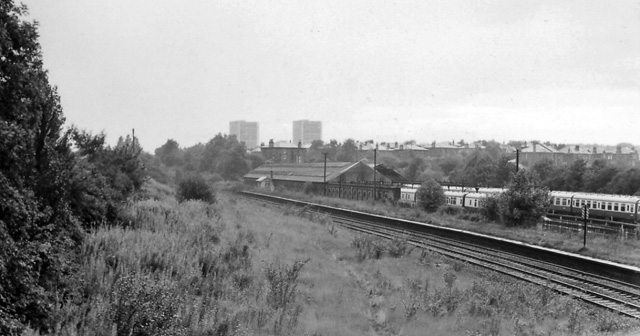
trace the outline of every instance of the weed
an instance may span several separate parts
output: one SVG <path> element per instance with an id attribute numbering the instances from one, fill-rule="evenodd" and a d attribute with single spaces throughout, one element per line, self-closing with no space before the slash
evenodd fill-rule
<path id="1" fill-rule="evenodd" d="M 458 260 L 454 260 L 453 263 L 453 268 L 456 273 L 460 273 L 464 268 L 465 264 L 464 262 Z"/>
<path id="2" fill-rule="evenodd" d="M 303 267 L 310 259 L 302 261 L 296 261 L 290 266 L 278 262 L 267 264 L 263 269 L 267 279 L 269 290 L 267 296 L 267 303 L 279 314 L 275 320 L 273 330 L 276 335 L 281 334 L 285 329 L 292 330 L 296 327 L 298 317 L 301 311 L 301 306 L 295 304 L 297 292 L 297 280 Z"/>
<path id="3" fill-rule="evenodd" d="M 330 235 L 335 236 L 337 235 L 338 229 L 333 223 L 332 225 L 327 228 L 328 231 Z"/>
<path id="4" fill-rule="evenodd" d="M 356 248 L 357 252 L 357 260 L 362 261 L 366 259 L 380 259 L 384 252 L 384 244 L 380 238 L 369 235 L 358 234 L 352 239 L 351 244 L 352 247 Z"/>
<path id="5" fill-rule="evenodd" d="M 426 249 L 422 249 L 421 252 L 419 259 L 420 263 L 424 265 L 429 265 L 430 263 L 430 258 L 429 260 L 430 255 L 429 251 Z"/>
<path id="6" fill-rule="evenodd" d="M 391 239 L 387 241 L 386 248 L 389 256 L 395 258 L 399 258 L 403 256 L 408 255 L 413 251 L 414 247 L 409 244 L 406 236 L 400 237 L 396 236 Z"/>
<path id="7" fill-rule="evenodd" d="M 451 291 L 455 282 L 457 277 L 455 273 L 449 272 L 448 272 L 444 274 L 444 279 L 448 290 Z"/>

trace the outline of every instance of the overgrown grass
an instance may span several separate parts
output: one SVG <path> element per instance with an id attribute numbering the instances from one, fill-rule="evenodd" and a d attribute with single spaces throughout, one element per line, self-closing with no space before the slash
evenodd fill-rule
<path id="1" fill-rule="evenodd" d="M 582 249 L 583 245 L 582 236 L 576 233 L 562 233 L 544 230 L 541 225 L 526 227 L 520 227 L 506 226 L 496 222 L 488 222 L 477 212 L 469 212 L 462 209 L 445 206 L 441 207 L 436 213 L 428 214 L 416 208 L 405 208 L 395 205 L 391 202 L 367 200 L 363 201 L 325 197 L 313 194 L 309 195 L 297 192 L 285 190 L 281 190 L 276 193 L 280 196 L 303 200 L 331 206 L 369 212 L 375 214 L 453 227 L 457 228 L 525 242 L 536 245 L 555 248 L 562 250 L 637 266 L 640 266 L 640 234 L 631 234 L 626 237 L 605 236 L 593 234 L 589 234 L 587 240 L 587 249 Z"/>
<path id="2" fill-rule="evenodd" d="M 146 200 L 131 205 L 128 210 L 134 222 L 129 228 L 105 227 L 91 234 L 83 248 L 84 265 L 79 274 L 77 293 L 73 298 L 60 298 L 59 322 L 54 333 L 72 335 L 235 335 L 244 332 L 263 332 L 276 335 L 289 334 L 295 330 L 301 307 L 297 302 L 297 281 L 305 262 L 295 261 L 290 264 L 282 262 L 256 260 L 256 237 L 252 231 L 230 226 L 220 206 L 192 201 L 183 202 Z"/>
<path id="3" fill-rule="evenodd" d="M 60 299 L 56 312 L 59 322 L 51 335 L 425 335 L 517 335 L 552 334 L 599 335 L 605 330 L 639 330 L 634 322 L 557 295 L 535 286 L 526 285 L 501 276 L 495 276 L 458 261 L 449 260 L 428 251 L 411 249 L 404 239 L 385 241 L 356 234 L 336 226 L 325 216 L 315 214 L 303 208 L 280 210 L 258 202 L 239 199 L 235 194 L 219 191 L 216 205 L 190 201 L 179 204 L 174 200 L 147 200 L 134 203 L 128 209 L 132 224 L 126 228 L 105 227 L 92 234 L 83 248 L 84 266 L 77 275 L 77 291 L 74 296 Z M 381 252 L 361 252 L 359 246 L 379 245 Z"/>

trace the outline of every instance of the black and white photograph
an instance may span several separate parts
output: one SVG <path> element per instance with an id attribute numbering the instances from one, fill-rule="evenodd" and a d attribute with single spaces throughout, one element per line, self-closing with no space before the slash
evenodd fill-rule
<path id="1" fill-rule="evenodd" d="M 190 336 L 302 335 L 307 336 L 459 335 L 463 336 L 640 335 L 640 0 L 366 0 L 134 0 L 86 1 L 0 0 L 0 335 L 15 336 Z"/>

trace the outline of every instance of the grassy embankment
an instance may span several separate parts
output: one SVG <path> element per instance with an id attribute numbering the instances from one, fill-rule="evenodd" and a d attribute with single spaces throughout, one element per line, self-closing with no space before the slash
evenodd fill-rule
<path id="1" fill-rule="evenodd" d="M 90 235 L 83 248 L 83 266 L 77 275 L 77 296 L 68 299 L 57 310 L 60 322 L 55 332 L 66 335 L 425 335 L 544 335 L 552 334 L 600 335 L 608 331 L 618 335 L 640 330 L 637 322 L 554 293 L 546 289 L 526 284 L 424 251 L 412 249 L 401 241 L 389 242 L 354 234 L 333 225 L 328 217 L 315 215 L 293 208 L 283 211 L 259 203 L 238 199 L 235 195 L 220 193 L 218 203 L 212 205 L 194 201 L 177 204 L 166 189 L 154 191 L 157 201 L 145 200 L 130 205 L 131 226 L 126 229 L 115 227 L 100 229 Z"/>
<path id="2" fill-rule="evenodd" d="M 446 207 L 441 208 L 437 213 L 430 214 L 418 209 L 401 208 L 385 202 L 359 201 L 326 197 L 298 192 L 286 191 L 277 191 L 274 195 L 291 198 L 333 206 L 369 212 L 387 216 L 395 217 L 447 226 L 500 237 L 517 240 L 547 247 L 636 266 L 640 266 L 640 232 L 633 232 L 624 237 L 589 233 L 587 237 L 587 248 L 583 250 L 583 235 L 577 232 L 567 231 L 562 232 L 545 230 L 541 224 L 530 227 L 514 227 L 506 226 L 500 223 L 484 221 L 478 213 L 467 213 L 453 209 L 454 214 L 448 214 Z"/>

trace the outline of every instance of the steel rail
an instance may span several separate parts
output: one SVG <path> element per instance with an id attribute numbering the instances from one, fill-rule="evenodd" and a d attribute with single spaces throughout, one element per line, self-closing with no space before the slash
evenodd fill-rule
<path id="1" fill-rule="evenodd" d="M 350 229 L 387 238 L 406 238 L 407 242 L 412 245 L 432 250 L 452 258 L 461 260 L 527 281 L 541 285 L 561 293 L 572 295 L 587 302 L 633 317 L 640 319 L 640 291 L 640 287 L 597 275 L 505 252 L 420 232 L 395 228 L 387 224 L 380 224 L 373 221 L 350 218 L 344 215 L 339 215 L 324 211 L 308 209 L 308 210 L 329 215 L 333 221 Z M 281 205 L 283 201 L 274 198 L 266 199 L 267 195 L 261 195 L 259 199 L 265 202 Z M 244 194 L 243 196 L 253 198 L 258 197 Z M 294 201 L 300 204 L 307 203 Z"/>

